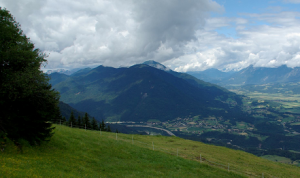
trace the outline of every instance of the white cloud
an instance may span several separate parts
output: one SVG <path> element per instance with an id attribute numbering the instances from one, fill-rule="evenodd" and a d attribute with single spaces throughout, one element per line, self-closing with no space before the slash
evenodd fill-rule
<path id="1" fill-rule="evenodd" d="M 43 1 L 37 0 L 16 0 L 12 1 L 0 0 L 0 6 L 6 7 L 16 18 L 16 20 L 20 22 L 25 33 L 35 44 L 40 49 L 50 53 L 48 60 L 48 68 L 65 67 L 78 67 L 83 65 L 102 64 L 116 67 L 130 65 L 152 59 L 162 62 L 175 57 L 178 57 L 183 54 L 182 48 L 189 40 L 196 40 L 194 35 L 196 30 L 203 27 L 205 20 L 211 11 L 219 11 L 223 8 L 216 3 L 210 0 L 190 0 L 186 1 L 176 0 L 147 1 L 127 0 L 114 0 L 110 1 L 102 0 L 92 0 L 85 2 L 77 0 L 47 0 Z"/>
<path id="2" fill-rule="evenodd" d="M 188 52 L 184 55 L 179 57 L 176 61 L 170 61 L 166 63 L 168 67 L 173 66 L 177 71 L 200 70 L 204 70 L 212 67 L 227 70 L 238 70 L 246 67 L 252 64 L 255 66 L 266 67 L 276 67 L 285 64 L 291 67 L 299 66 L 300 62 L 298 62 L 300 51 L 300 39 L 299 35 L 300 28 L 299 13 L 295 12 L 284 12 L 276 14 L 247 14 L 248 19 L 246 21 L 250 22 L 243 27 L 245 28 L 236 28 L 237 38 L 226 37 L 210 30 L 210 26 L 209 26 L 204 30 L 198 30 L 197 34 L 198 40 L 190 43 L 185 50 L 190 52 L 192 48 L 194 53 Z M 231 23 L 235 19 L 222 17 L 218 19 L 214 17 L 213 22 L 221 21 Z M 259 25 L 248 25 L 252 22 L 264 20 L 267 24 Z M 211 25 L 216 28 L 215 23 L 207 23 Z M 273 25 L 267 25 L 268 23 Z"/>
<path id="3" fill-rule="evenodd" d="M 176 0 L 150 0 L 146 1 L 130 0 L 92 0 L 85 2 L 77 0 L 16 0 L 12 1 L 0 0 L 0 7 L 6 7 L 15 16 L 27 36 L 35 43 L 36 47 L 50 54 L 48 60 L 48 68 L 71 68 L 91 65 L 128 66 L 148 60 L 155 60 L 164 64 L 170 68 L 178 71 L 199 70 L 204 70 L 212 67 L 227 70 L 240 69 L 250 65 L 272 67 L 286 64 L 291 67 L 300 66 L 299 58 L 300 54 L 300 12 L 280 11 L 279 7 L 267 13 L 257 14 L 242 14 L 238 17 L 210 17 L 210 11 L 222 12 L 224 8 L 212 0 L 190 0 L 186 1 Z M 220 34 L 215 30 L 227 28 L 237 35 L 230 37 Z M 286 1 L 288 3 L 298 3 L 298 1 Z"/>

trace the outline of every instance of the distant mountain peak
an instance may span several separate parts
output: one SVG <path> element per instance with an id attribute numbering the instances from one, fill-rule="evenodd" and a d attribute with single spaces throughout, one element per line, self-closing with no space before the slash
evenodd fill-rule
<path id="1" fill-rule="evenodd" d="M 210 68 L 205 70 L 205 71 L 214 71 L 215 72 L 215 71 L 220 71 L 220 70 L 217 69 L 215 68 Z M 221 71 L 222 72 L 222 71 Z"/>
<path id="2" fill-rule="evenodd" d="M 155 68 L 165 71 L 170 71 L 172 70 L 159 63 L 153 60 L 148 60 L 150 61 L 146 61 L 143 63 L 141 63 Z"/>
<path id="3" fill-rule="evenodd" d="M 161 64 L 153 60 L 149 60 L 147 61 L 146 61 L 143 63 L 142 64 L 152 65 L 155 64 Z"/>
<path id="4" fill-rule="evenodd" d="M 237 117 L 240 111 L 237 106 L 227 102 L 229 98 L 237 103 L 242 103 L 241 98 L 225 89 L 199 80 L 187 74 L 170 71 L 164 66 L 154 61 L 149 61 L 144 64 L 139 64 L 126 68 L 116 68 L 100 66 L 92 69 L 87 72 L 80 72 L 75 75 L 68 76 L 62 75 L 55 77 L 51 77 L 52 87 L 61 94 L 61 100 L 69 104 L 76 109 L 87 112 L 97 117 L 105 117 L 109 121 L 140 121 L 145 122 L 151 119 L 155 119 L 163 121 L 170 120 L 180 117 L 181 118 L 192 117 L 198 115 L 213 115 L 217 117 L 225 113 L 225 107 L 229 117 L 232 114 Z M 218 111 L 210 108 L 220 108 Z"/>
<path id="5" fill-rule="evenodd" d="M 75 68 L 70 70 L 66 69 L 53 69 L 45 71 L 45 73 L 49 75 L 53 73 L 60 73 L 68 75 L 72 75 L 72 74 L 77 72 L 78 71 L 82 69 L 83 68 Z"/>
<path id="6" fill-rule="evenodd" d="M 49 75 L 53 73 L 60 73 L 68 75 L 72 72 L 70 70 L 62 69 L 55 69 L 53 70 L 47 70 L 45 73 Z"/>
<path id="7" fill-rule="evenodd" d="M 262 84 L 275 83 L 290 82 L 294 82 L 299 81 L 299 78 L 300 72 L 296 69 L 291 68 L 286 65 L 282 65 L 277 67 L 256 67 L 252 65 L 248 66 L 248 67 L 241 70 L 230 77 L 235 79 L 233 80 L 227 79 L 222 81 L 222 83 L 227 84 L 253 84 L 258 85 Z"/>
<path id="8" fill-rule="evenodd" d="M 285 64 L 282 65 L 277 68 L 290 68 Z"/>

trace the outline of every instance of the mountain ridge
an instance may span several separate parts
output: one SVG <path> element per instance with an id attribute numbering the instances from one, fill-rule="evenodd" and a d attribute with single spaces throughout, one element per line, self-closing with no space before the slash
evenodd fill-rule
<path id="1" fill-rule="evenodd" d="M 237 95 L 221 87 L 197 79 L 187 74 L 179 73 L 172 71 L 166 71 L 152 67 L 146 64 L 139 64 L 126 68 L 116 68 L 99 66 L 79 76 L 71 76 L 63 81 L 52 86 L 61 93 L 61 100 L 78 110 L 87 112 L 94 116 L 99 120 L 106 118 L 110 121 L 124 121 L 128 120 L 137 121 L 158 120 L 163 121 L 179 117 L 181 118 L 198 115 L 206 116 L 210 115 L 229 117 L 234 116 L 233 119 L 242 115 L 240 111 L 241 98 Z"/>
<path id="2" fill-rule="evenodd" d="M 186 72 L 189 74 L 194 76 L 199 79 L 216 84 L 223 85 L 221 86 L 230 85 L 238 85 L 257 84 L 280 83 L 296 82 L 300 82 L 300 67 L 296 67 L 292 68 L 286 66 L 288 65 L 284 65 L 277 67 L 273 68 L 267 67 L 255 67 L 251 65 L 237 72 L 229 73 L 220 71 L 216 69 L 209 69 L 204 71 L 194 72 Z"/>

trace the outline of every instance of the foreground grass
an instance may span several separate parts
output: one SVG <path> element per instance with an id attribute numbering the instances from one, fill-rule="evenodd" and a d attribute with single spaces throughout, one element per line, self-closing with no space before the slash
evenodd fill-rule
<path id="1" fill-rule="evenodd" d="M 41 145 L 36 147 L 25 146 L 22 154 L 11 144 L 6 148 L 5 152 L 0 152 L 0 177 L 243 177 L 240 175 L 252 177 L 275 177 L 300 177 L 300 168 L 295 166 L 274 162 L 257 157 L 251 154 L 222 147 L 204 144 L 200 142 L 186 140 L 176 137 L 150 136 L 119 134 L 103 132 L 88 131 L 56 125 L 55 133 L 50 142 Z M 200 153 L 202 160 L 202 164 L 200 164 Z M 229 165 L 229 173 L 227 170 Z"/>
<path id="2" fill-rule="evenodd" d="M 154 148 L 165 152 L 171 153 L 176 156 L 178 151 L 178 155 L 186 159 L 194 160 L 199 162 L 200 153 L 201 154 L 204 163 L 225 169 L 227 169 L 228 163 L 231 171 L 243 174 L 252 177 L 262 177 L 262 174 L 265 178 L 268 177 L 300 177 L 300 168 L 296 166 L 290 165 L 285 164 L 277 162 L 273 162 L 242 151 L 234 150 L 219 146 L 209 145 L 199 142 L 189 140 L 185 140 L 178 137 L 149 136 L 148 136 L 134 135 L 135 143 L 139 141 L 145 143 L 149 143 L 148 145 L 140 144 L 142 146 L 152 149 L 152 141 L 154 144 Z M 118 139 L 131 140 L 133 136 L 124 134 L 125 135 L 118 135 Z M 111 138 L 115 137 L 114 134 Z"/>
<path id="3" fill-rule="evenodd" d="M 243 177 L 238 174 L 204 164 L 200 164 L 199 162 L 186 159 L 139 146 L 137 140 L 135 144 L 120 140 L 116 140 L 114 133 L 102 133 L 77 129 L 73 129 L 63 126 L 56 125 L 55 133 L 50 142 L 37 146 L 32 147 L 28 145 L 23 147 L 23 153 L 20 153 L 16 147 L 10 142 L 5 151 L 0 153 L 0 177 L 92 177 Z M 177 138 L 163 137 L 144 137 L 146 142 L 151 138 L 158 142 L 158 140 L 171 139 Z M 122 135 L 121 133 L 120 137 L 129 137 L 129 135 Z M 185 144 L 184 140 L 180 140 L 181 144 Z M 144 138 L 141 136 L 136 136 L 140 139 Z"/>

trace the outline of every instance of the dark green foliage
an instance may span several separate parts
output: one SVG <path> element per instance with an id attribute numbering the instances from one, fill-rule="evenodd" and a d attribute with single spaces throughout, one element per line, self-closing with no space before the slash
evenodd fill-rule
<path id="1" fill-rule="evenodd" d="M 290 125 L 291 128 L 297 132 L 300 133 L 300 125 Z"/>
<path id="2" fill-rule="evenodd" d="M 82 112 L 78 111 L 67 104 L 61 101 L 60 100 L 59 105 L 61 115 L 65 117 L 66 118 L 70 118 L 70 115 L 72 111 L 73 113 L 75 118 L 78 118 L 80 116 L 82 118 L 84 117 L 85 113 L 86 112 Z M 91 117 L 88 113 L 88 117 L 90 117 L 91 119 Z"/>
<path id="3" fill-rule="evenodd" d="M 61 120 L 61 123 L 65 123 L 66 122 L 66 118 L 63 116 Z"/>
<path id="4" fill-rule="evenodd" d="M 300 151 L 300 144 L 299 139 L 300 141 L 300 137 L 299 135 L 295 136 L 287 136 L 275 134 L 273 135 L 269 135 L 269 136 L 263 143 L 262 148 L 266 149 L 270 149 L 279 148 L 285 150 L 291 150 Z"/>
<path id="5" fill-rule="evenodd" d="M 54 118 L 50 121 L 53 123 L 60 124 L 62 121 L 64 117 L 62 116 L 59 110 L 56 110 L 57 114 L 56 113 L 57 117 Z"/>
<path id="6" fill-rule="evenodd" d="M 99 127 L 97 122 L 95 118 L 93 117 L 91 122 L 87 113 L 85 113 L 85 115 L 82 119 L 79 115 L 77 121 L 74 115 L 73 110 L 70 115 L 70 117 L 67 123 L 70 127 L 84 128 L 94 130 L 99 130 Z"/>
<path id="7" fill-rule="evenodd" d="M 100 124 L 100 128 L 102 131 L 106 131 L 111 132 L 111 130 L 110 125 L 106 125 L 103 119 L 102 122 Z"/>
<path id="8" fill-rule="evenodd" d="M 106 131 L 106 123 L 105 125 L 104 120 L 102 120 L 102 122 L 100 124 L 100 128 L 102 131 Z"/>
<path id="9" fill-rule="evenodd" d="M 263 122 L 261 123 L 255 124 L 255 126 L 257 130 L 256 134 L 257 133 L 259 133 L 263 135 L 273 134 L 274 133 L 278 134 L 282 134 L 284 133 L 284 129 L 282 125 L 280 125 L 273 123 L 267 122 Z"/>
<path id="10" fill-rule="evenodd" d="M 0 132 L 5 132 L 9 138 L 13 140 L 17 143 L 19 139 L 23 139 L 28 140 L 31 144 L 38 143 L 51 137 L 53 128 L 52 129 L 50 120 L 60 119 L 58 104 L 59 98 L 59 94 L 52 89 L 47 77 L 40 69 L 41 65 L 45 64 L 47 56 L 38 49 L 34 49 L 34 44 L 24 35 L 19 25 L 8 11 L 0 7 L 0 106 L 1 110 L 0 123 Z"/>
<path id="11" fill-rule="evenodd" d="M 107 127 L 107 132 L 111 132 L 111 129 L 109 124 Z"/>
<path id="12" fill-rule="evenodd" d="M 82 126 L 83 122 L 80 116 L 79 115 L 77 121 L 77 125 L 80 129 Z"/>
<path id="13" fill-rule="evenodd" d="M 7 145 L 7 134 L 3 132 L 0 132 L 0 151 L 4 151 L 4 150 Z"/>
<path id="14" fill-rule="evenodd" d="M 83 123 L 84 127 L 88 128 L 86 129 L 91 129 L 91 125 L 90 120 L 87 113 L 85 113 L 85 115 L 83 119 Z"/>
<path id="15" fill-rule="evenodd" d="M 99 130 L 99 129 L 96 119 L 93 117 L 92 119 L 91 126 L 93 130 Z"/>
<path id="16" fill-rule="evenodd" d="M 72 110 L 70 117 L 68 121 L 69 125 L 69 126 L 73 126 L 77 125 L 76 119 L 75 119 L 73 111 Z"/>
<path id="17" fill-rule="evenodd" d="M 141 132 L 137 129 L 134 127 L 127 127 L 126 125 L 116 124 L 109 124 L 112 131 L 116 131 L 117 129 L 118 133 L 131 134 L 141 134 Z"/>

